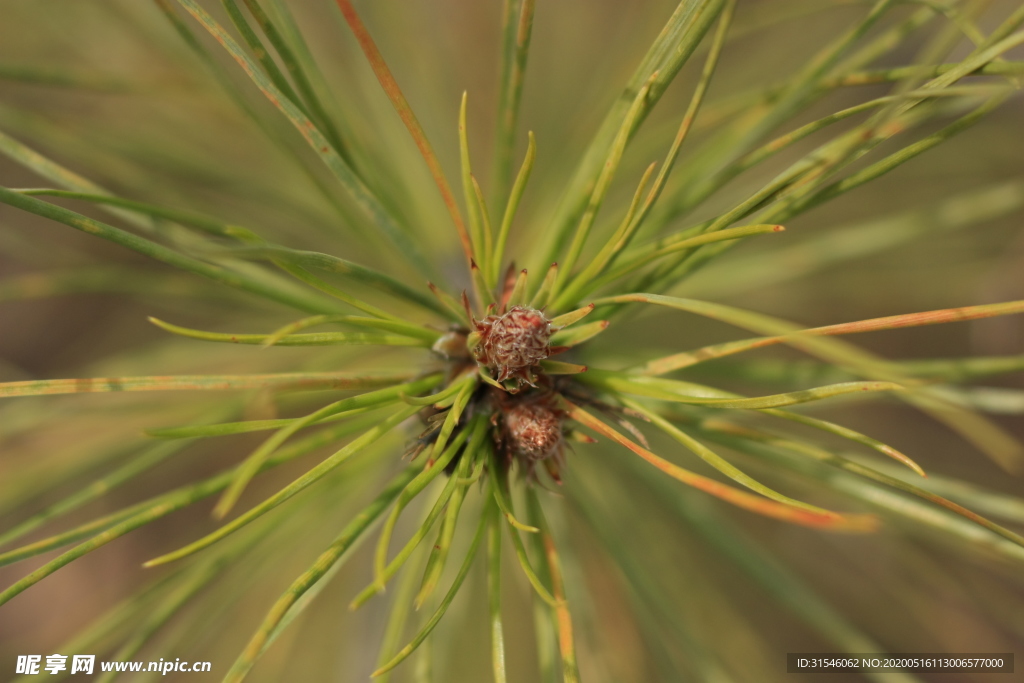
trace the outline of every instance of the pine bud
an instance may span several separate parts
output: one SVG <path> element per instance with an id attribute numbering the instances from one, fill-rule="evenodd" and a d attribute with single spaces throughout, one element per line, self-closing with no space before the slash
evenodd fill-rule
<path id="1" fill-rule="evenodd" d="M 473 355 L 477 361 L 498 373 L 496 380 L 500 382 L 513 377 L 532 384 L 531 368 L 550 355 L 549 340 L 553 331 L 551 323 L 541 311 L 523 306 L 514 306 L 504 315 L 492 315 L 475 322 L 477 337 L 471 345 Z"/>

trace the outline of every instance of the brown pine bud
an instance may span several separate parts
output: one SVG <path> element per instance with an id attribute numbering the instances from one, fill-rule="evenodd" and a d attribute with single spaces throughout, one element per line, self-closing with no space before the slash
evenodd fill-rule
<path id="1" fill-rule="evenodd" d="M 553 331 L 551 323 L 541 311 L 523 306 L 514 306 L 504 315 L 490 315 L 482 320 L 474 321 L 479 338 L 472 350 L 475 360 L 498 372 L 497 381 L 501 382 L 511 377 L 519 378 L 521 382 L 532 383 L 531 368 L 550 355 L 549 340 Z"/>
<path id="2" fill-rule="evenodd" d="M 506 430 L 508 447 L 514 455 L 524 458 L 531 463 L 552 458 L 560 458 L 564 447 L 562 411 L 550 407 L 543 402 L 533 401 L 531 402 L 516 402 L 509 406 L 503 415 Z"/>

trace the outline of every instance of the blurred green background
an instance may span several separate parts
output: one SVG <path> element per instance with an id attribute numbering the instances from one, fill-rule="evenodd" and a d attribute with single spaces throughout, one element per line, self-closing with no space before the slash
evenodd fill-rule
<path id="1" fill-rule="evenodd" d="M 560 535 L 574 550 L 566 568 L 584 681 L 784 681 L 786 652 L 835 650 L 835 646 L 715 546 L 713 524 L 733 525 L 842 617 L 891 652 L 1024 652 L 1024 585 L 1020 567 L 941 541 L 893 520 L 872 536 L 830 535 L 762 519 L 675 488 L 689 519 L 670 510 L 671 500 L 622 474 L 626 456 L 600 445 L 570 454 Z M 0 0 L 0 129 L 122 196 L 215 214 L 286 244 L 388 268 L 395 259 L 359 241 L 294 160 L 313 156 L 212 41 L 201 39 L 293 155 L 268 142 L 173 31 L 153 3 L 130 0 Z M 1017 96 L 976 127 L 880 179 L 790 222 L 783 236 L 745 242 L 677 290 L 679 294 L 731 303 L 813 326 L 916 311 L 1024 298 L 1024 101 Z M 106 375 L 259 372 L 407 363 L 405 356 L 349 351 L 212 347 L 167 336 L 145 320 L 148 315 L 203 329 L 272 330 L 294 316 L 56 224 L 2 205 L 0 214 L 0 381 Z M 540 236 L 580 153 L 676 3 L 659 0 L 561 0 L 538 3 L 521 120 L 538 138 L 537 168 L 526 195 L 511 252 L 533 267 Z M 360 10 L 452 178 L 458 166 L 457 113 L 462 90 L 469 91 L 470 139 L 485 188 L 495 112 L 501 3 L 466 0 L 361 2 Z M 139 446 L 144 427 L 175 425 L 212 414 L 226 399 L 181 395 L 32 398 L 0 405 L 0 474 L 5 528 L 84 482 L 83 455 Z M 365 150 L 379 188 L 411 199 L 397 210 L 431 237 L 432 255 L 456 281 L 459 258 L 443 206 L 411 142 L 331 2 L 288 2 L 333 90 L 335 106 Z M 0 679 L 9 678 L 17 654 L 49 654 L 103 611 L 157 575 L 138 564 L 215 528 L 204 503 L 130 535 L 63 569 L 0 609 Z M 186 614 L 209 614 L 208 633 L 177 617 L 161 635 L 175 657 L 213 661 L 213 675 L 172 675 L 165 680 L 220 680 L 272 601 L 379 487 L 381 472 L 368 466 L 363 478 L 337 477 L 302 514 L 320 521 L 227 573 L 225 587 L 201 594 Z M 346 603 L 370 579 L 370 551 L 364 546 L 250 676 L 253 681 L 363 681 L 373 667 L 391 593 L 353 614 Z M 865 1 L 742 0 L 704 114 L 709 118 L 735 94 L 789 74 L 866 12 Z M 813 413 L 871 434 L 909 454 L 929 470 L 1019 497 L 1023 486 L 941 425 L 895 401 L 834 401 Z M 1016 317 L 859 335 L 853 342 L 894 359 L 1020 354 L 1024 348 L 1024 318 Z M 484 575 L 476 572 L 433 638 L 435 681 L 477 681 L 489 678 Z M 735 330 L 686 315 L 650 311 L 602 336 L 602 352 L 627 362 L 735 338 Z M 81 512 L 106 513 L 236 460 L 260 442 L 244 436 L 196 446 Z M 624 206 L 643 167 L 663 155 L 700 70 L 700 58 L 685 67 L 629 150 L 608 205 Z M 506 552 L 507 659 L 511 681 L 537 681 L 528 587 Z M 673 227 L 684 227 L 730 206 L 823 139 L 813 137 L 736 181 Z M 35 272 L 100 268 L 95 291 L 51 295 L 2 285 Z M 849 502 L 738 454 L 735 460 L 758 478 L 822 504 L 849 510 Z M 639 573 L 660 585 L 660 600 L 646 603 L 629 570 L 616 566 L 600 538 L 613 532 Z M 788 128 L 884 92 L 880 86 L 835 91 Z M 861 254 L 856 229 L 878 235 L 915 221 L 920 237 Z M 722 362 L 701 371 L 725 388 L 768 394 L 768 386 L 735 377 Z M 2 185 L 23 188 L 48 184 L 11 161 L 0 159 Z M 42 498 L 22 502 L 20 494 L 56 471 L 67 483 Z M 984 2 L 978 26 L 989 30 L 1019 2 Z M 908 64 L 922 44 L 913 38 L 886 56 L 880 66 Z M 273 414 L 266 397 L 231 397 L 249 417 Z M 251 501 L 302 471 L 288 466 L 246 494 Z M 0 569 L 5 587 L 42 563 L 38 558 Z M 677 181 L 706 129 L 700 119 L 677 164 Z M 922 681 L 1003 681 L 995 675 L 920 675 Z M 1020 412 L 991 418 L 1024 439 Z M 813 250 L 824 244 L 843 256 L 832 263 L 815 262 Z M 1024 391 L 1020 372 L 985 383 Z M 800 356 L 782 349 L 759 352 L 758 359 L 792 359 Z M 855 681 L 857 676 L 804 674 L 800 680 Z M 395 681 L 414 680 L 411 664 L 395 672 Z M 236 605 L 222 604 L 233 589 L 247 596 Z M 909 3 L 893 11 L 891 22 L 919 7 Z M 609 223 L 622 212 L 608 209 L 598 221 Z"/>

